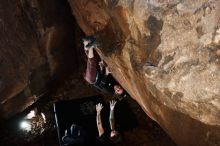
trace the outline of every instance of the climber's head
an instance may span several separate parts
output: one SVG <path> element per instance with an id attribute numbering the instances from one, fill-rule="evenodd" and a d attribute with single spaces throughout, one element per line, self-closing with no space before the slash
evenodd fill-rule
<path id="1" fill-rule="evenodd" d="M 114 85 L 114 88 L 115 94 L 120 95 L 124 92 L 124 89 L 119 85 Z"/>

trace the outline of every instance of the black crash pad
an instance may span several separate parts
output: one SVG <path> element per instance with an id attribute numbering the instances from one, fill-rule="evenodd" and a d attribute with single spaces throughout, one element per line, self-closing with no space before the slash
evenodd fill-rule
<path id="1" fill-rule="evenodd" d="M 97 138 L 98 134 L 96 123 L 96 113 L 95 106 L 97 103 L 101 103 L 105 106 L 104 107 L 101 114 L 102 114 L 102 118 L 103 126 L 106 132 L 110 132 L 109 119 L 109 103 L 105 103 L 101 95 L 96 95 L 98 96 L 93 96 L 87 97 L 80 99 L 64 101 L 59 101 L 55 103 L 54 104 L 54 109 L 56 122 L 56 126 L 58 134 L 58 138 L 61 146 L 63 145 L 62 141 L 61 140 L 65 132 L 65 129 L 68 129 L 73 123 L 82 127 L 87 131 L 90 136 L 90 138 L 95 139 Z M 126 100 L 122 100 L 117 102 L 115 109 L 115 113 L 116 125 L 119 131 L 123 132 L 124 130 L 128 130 L 136 127 L 137 126 L 137 122 L 135 117 L 131 111 L 128 104 Z"/>

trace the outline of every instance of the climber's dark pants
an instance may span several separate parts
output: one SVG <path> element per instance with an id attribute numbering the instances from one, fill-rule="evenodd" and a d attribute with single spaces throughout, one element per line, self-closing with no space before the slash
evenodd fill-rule
<path id="1" fill-rule="evenodd" d="M 98 59 L 95 57 L 93 58 L 88 58 L 86 72 L 85 78 L 87 82 L 94 86 L 102 92 L 107 93 L 105 94 L 113 95 L 114 93 L 114 84 L 116 83 L 114 78 L 109 74 L 110 75 L 105 75 L 104 73 L 100 71 L 98 63 Z"/>

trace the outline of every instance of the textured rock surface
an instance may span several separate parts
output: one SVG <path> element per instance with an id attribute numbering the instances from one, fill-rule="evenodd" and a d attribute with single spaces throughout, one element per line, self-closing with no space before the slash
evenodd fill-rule
<path id="1" fill-rule="evenodd" d="M 71 10 L 67 1 L 41 0 L 13 0 L 9 1 L 1 1 L 0 4 L 0 77 L 0 110 L 1 114 L 0 117 L 5 118 L 9 117 L 23 110 L 39 99 L 38 98 L 49 90 L 48 87 L 53 88 L 51 85 L 55 86 L 71 74 L 79 72 L 81 62 L 78 62 L 79 56 L 83 56 L 75 48 L 79 47 L 76 42 L 79 42 L 79 38 L 74 36 L 80 36 L 83 34 L 77 26 L 71 13 Z"/>
<path id="2" fill-rule="evenodd" d="M 83 31 L 88 35 L 95 34 L 99 40 L 101 48 L 97 50 L 101 56 L 111 68 L 114 76 L 130 94 L 142 107 L 147 114 L 161 125 L 175 141 L 179 145 L 185 146 L 198 145 L 211 146 L 220 144 L 220 69 L 219 65 L 220 47 L 220 0 L 187 0 L 183 1 L 179 0 L 173 0 L 169 1 L 163 0 L 84 0 L 79 1 L 75 0 L 69 0 L 74 15 Z"/>

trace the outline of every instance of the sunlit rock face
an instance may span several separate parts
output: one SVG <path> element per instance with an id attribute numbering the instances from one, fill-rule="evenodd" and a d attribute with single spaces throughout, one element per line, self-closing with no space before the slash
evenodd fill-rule
<path id="1" fill-rule="evenodd" d="M 0 79 L 0 119 L 10 117 L 16 113 L 23 111 L 27 107 L 29 106 L 37 100 L 43 95 L 49 91 L 48 87 L 52 89 L 51 85 L 55 86 L 66 77 L 71 74 L 79 72 L 78 70 L 81 64 L 78 60 L 80 55 L 76 48 L 80 43 L 75 42 L 81 42 L 80 37 L 74 37 L 82 35 L 82 33 L 75 22 L 69 5 L 67 1 L 41 0 L 16 0 L 6 1 L 0 1 Z"/>
<path id="2" fill-rule="evenodd" d="M 100 49 L 97 50 L 102 58 L 105 60 L 112 71 L 114 76 L 129 93 L 142 107 L 146 114 L 159 123 L 164 128 L 177 144 L 182 146 L 201 145 L 207 146 L 220 145 L 220 59 L 220 0 L 187 0 L 183 1 L 179 0 L 93 0 L 69 0 L 72 11 L 83 31 L 88 35 L 95 34 L 100 45 Z"/>

